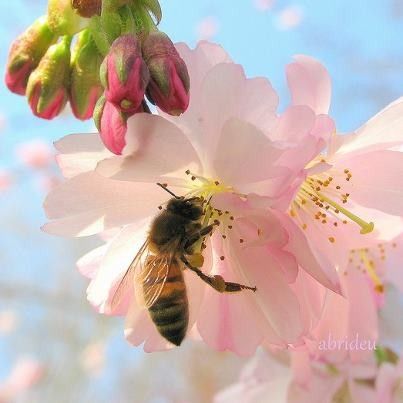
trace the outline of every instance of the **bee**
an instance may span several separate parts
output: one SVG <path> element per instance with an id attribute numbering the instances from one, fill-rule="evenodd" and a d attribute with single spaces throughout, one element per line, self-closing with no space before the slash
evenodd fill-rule
<path id="1" fill-rule="evenodd" d="M 102 4 L 102 0 L 71 0 L 71 4 L 73 8 L 77 10 L 77 13 L 81 16 L 86 18 L 90 18 L 94 16 L 95 15 L 101 15 Z"/>
<path id="2" fill-rule="evenodd" d="M 112 307 L 116 307 L 122 299 L 124 291 L 133 285 L 137 301 L 143 306 L 147 308 L 151 318 L 160 334 L 167 340 L 178 347 L 181 343 L 187 332 L 189 317 L 188 301 L 183 270 L 188 269 L 194 272 L 202 280 L 219 292 L 237 292 L 245 289 L 256 291 L 256 287 L 249 287 L 241 284 L 225 281 L 221 275 L 208 276 L 199 269 L 203 264 L 203 257 L 201 253 L 194 250 L 196 243 L 212 233 L 214 227 L 218 223 L 202 226 L 202 220 L 204 213 L 203 207 L 206 202 L 203 198 L 195 197 L 189 198 L 179 197 L 167 189 L 166 185 L 157 184 L 173 196 L 168 202 L 165 209 L 152 221 L 148 236 L 121 280 L 112 298 Z"/>

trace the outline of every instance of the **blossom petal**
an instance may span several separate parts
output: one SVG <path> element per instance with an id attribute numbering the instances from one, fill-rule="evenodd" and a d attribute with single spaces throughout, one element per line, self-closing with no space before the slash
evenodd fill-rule
<path id="1" fill-rule="evenodd" d="M 316 117 L 312 109 L 304 105 L 295 105 L 287 108 L 277 121 L 275 126 L 269 136 L 272 140 L 289 142 L 292 143 L 298 143 L 308 135 L 312 129 L 314 125 Z"/>
<path id="2" fill-rule="evenodd" d="M 108 248 L 108 243 L 94 249 L 83 256 L 78 260 L 76 264 L 79 271 L 82 275 L 92 280 L 96 275 L 102 262 L 102 260 Z"/>
<path id="3" fill-rule="evenodd" d="M 264 124 L 265 129 L 276 121 L 276 117 L 275 113 L 278 103 L 278 97 L 268 80 L 262 78 L 246 79 L 244 71 L 240 65 L 232 64 L 219 64 L 212 69 L 207 75 L 203 84 L 203 89 L 200 100 L 199 122 L 201 138 L 197 139 L 199 143 L 203 144 L 203 148 L 213 151 L 217 142 L 222 128 L 226 121 L 231 118 L 237 118 L 255 125 Z"/>
<path id="4" fill-rule="evenodd" d="M 373 117 L 353 134 L 349 135 L 334 136 L 333 143 L 330 148 L 331 154 L 334 158 L 341 158 L 348 154 L 360 154 L 401 145 L 403 142 L 401 133 L 403 129 L 403 96 L 387 106 L 381 111 Z"/>
<path id="5" fill-rule="evenodd" d="M 279 212 L 273 211 L 273 214 L 276 215 L 288 232 L 289 236 L 289 242 L 285 249 L 294 254 L 300 266 L 314 278 L 326 287 L 336 292 L 340 292 L 340 287 L 337 275 L 332 264 L 323 257 L 320 262 L 324 264 L 319 264 L 318 259 L 314 254 L 304 234 L 290 218 Z"/>
<path id="6" fill-rule="evenodd" d="M 128 129 L 126 137 L 127 144 L 123 152 L 123 157 L 116 156 L 100 162 L 96 171 L 103 176 L 125 181 L 158 182 L 178 171 L 182 172 L 185 178 L 185 171 L 190 168 L 195 172 L 199 171 L 200 161 L 193 147 L 181 130 L 176 126 L 160 116 L 145 114 L 137 114 L 128 120 Z"/>
<path id="7" fill-rule="evenodd" d="M 98 134 L 73 134 L 64 137 L 60 140 L 54 143 L 55 148 L 57 149 L 59 153 L 56 157 L 59 166 L 64 177 L 69 178 L 77 175 L 81 173 L 88 172 L 94 170 L 98 162 L 104 159 L 111 157 L 113 154 L 107 150 L 100 139 Z"/>
<path id="8" fill-rule="evenodd" d="M 96 275 L 88 288 L 87 293 L 88 299 L 93 306 L 97 307 L 100 313 L 111 314 L 123 314 L 127 313 L 129 301 L 134 298 L 133 289 L 131 288 L 123 291 L 123 297 L 121 302 L 117 308 L 112 310 L 111 306 L 111 301 L 123 275 L 126 271 L 143 244 L 147 237 L 147 230 L 148 226 L 145 222 L 140 224 L 126 226 L 108 245 L 108 248 L 104 256 Z"/>
<path id="9" fill-rule="evenodd" d="M 295 343 L 303 332 L 303 325 L 301 319 L 300 305 L 297 298 L 290 288 L 279 264 L 267 250 L 265 247 L 245 247 L 247 248 L 235 247 L 240 244 L 238 239 L 232 239 L 231 244 L 240 266 L 239 270 L 241 271 L 248 284 L 257 285 L 258 289 L 254 297 L 259 307 L 262 311 L 266 319 L 280 337 L 288 343 Z"/>
<path id="10" fill-rule="evenodd" d="M 156 327 L 152 321 L 146 309 L 138 306 L 133 299 L 126 317 L 125 326 L 125 337 L 132 345 L 137 346 L 144 344 L 144 351 L 147 352 L 164 351 L 172 347 L 159 333 Z"/>
<path id="11" fill-rule="evenodd" d="M 44 203 L 44 207 L 47 215 L 52 221 L 44 225 L 43 230 L 56 235 L 69 236 L 86 236 L 95 234 L 110 228 L 117 227 L 135 222 L 149 216 L 153 216 L 158 211 L 157 207 L 167 200 L 166 193 L 153 183 L 136 183 L 110 180 L 101 176 L 94 172 L 79 175 L 62 184 L 50 192 Z"/>
<path id="12" fill-rule="evenodd" d="M 262 340 L 263 336 L 256 316 L 254 313 L 254 308 L 249 299 L 246 291 L 234 294 L 221 294 L 208 286 L 200 310 L 197 325 L 200 334 L 204 341 L 213 348 L 219 351 L 229 350 L 242 356 L 248 356 L 253 354 Z M 218 242 L 215 242 L 213 260 L 214 264 L 212 274 L 219 274 L 227 281 L 239 282 L 239 279 L 230 268 L 227 260 L 221 261 L 220 256 L 223 252 Z"/>
<path id="13" fill-rule="evenodd" d="M 275 147 L 273 143 L 259 130 L 255 126 L 237 119 L 230 119 L 225 124 L 222 131 L 213 160 L 214 171 L 223 183 L 230 184 L 236 189 L 244 192 L 253 190 L 253 183 L 259 183 L 259 187 L 262 186 L 261 182 L 274 177 L 284 176 L 288 174 L 288 169 L 276 166 L 276 162 L 282 154 L 283 151 Z"/>
<path id="14" fill-rule="evenodd" d="M 347 182 L 343 185 L 343 189 L 351 194 L 351 198 L 356 203 L 370 208 L 374 208 L 393 215 L 399 216 L 403 216 L 403 153 L 397 151 L 381 150 L 365 154 L 356 155 L 338 161 L 336 166 L 340 169 L 348 168 L 352 175 L 351 181 Z M 370 168 L 370 175 L 368 174 Z"/>
<path id="15" fill-rule="evenodd" d="M 190 88 L 191 98 L 197 99 L 200 91 L 201 84 L 209 70 L 214 66 L 221 63 L 231 63 L 232 61 L 230 57 L 226 52 L 222 46 L 205 41 L 200 41 L 194 50 L 190 49 L 186 43 L 179 43 L 175 45 L 180 55 L 186 63 L 189 72 L 191 84 L 191 90 Z"/>
<path id="16" fill-rule="evenodd" d="M 330 106 L 331 90 L 331 82 L 329 74 L 323 65 L 316 60 L 310 57 L 302 55 L 295 56 L 295 61 L 286 67 L 286 71 L 288 83 L 292 96 L 293 105 L 307 105 L 318 114 L 327 114 Z"/>

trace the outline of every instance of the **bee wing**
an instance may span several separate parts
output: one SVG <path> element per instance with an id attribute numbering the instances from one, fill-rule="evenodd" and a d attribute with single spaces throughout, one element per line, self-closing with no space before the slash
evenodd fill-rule
<path id="1" fill-rule="evenodd" d="M 146 240 L 139 250 L 123 276 L 112 298 L 111 305 L 113 311 L 121 302 L 126 292 L 129 288 L 133 286 L 134 282 L 135 273 L 138 267 L 143 265 L 144 257 L 145 253 L 148 253 L 148 240 Z"/>
<path id="2" fill-rule="evenodd" d="M 172 244 L 167 247 L 168 252 L 159 254 L 154 256 L 149 256 L 142 265 L 142 269 L 135 272 L 135 284 L 136 298 L 139 304 L 148 308 L 154 305 L 164 288 L 172 265 L 176 260 L 177 251 L 178 251 L 179 242 L 175 240 Z"/>

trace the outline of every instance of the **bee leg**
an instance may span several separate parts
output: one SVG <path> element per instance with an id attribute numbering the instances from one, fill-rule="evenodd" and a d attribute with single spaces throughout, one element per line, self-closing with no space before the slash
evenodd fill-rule
<path id="1" fill-rule="evenodd" d="M 213 230 L 213 229 L 216 224 L 212 224 L 198 230 L 191 234 L 190 235 L 186 240 L 184 245 L 184 249 L 187 250 L 195 243 L 203 237 L 210 234 Z"/>
<path id="2" fill-rule="evenodd" d="M 219 292 L 224 293 L 239 292 L 246 289 L 254 292 L 258 291 L 256 287 L 251 287 L 237 283 L 225 281 L 223 277 L 219 275 L 215 275 L 211 276 L 205 274 L 199 269 L 190 265 L 188 261 L 184 258 L 181 259 L 187 267 L 197 275 L 205 282 L 210 286 Z"/>

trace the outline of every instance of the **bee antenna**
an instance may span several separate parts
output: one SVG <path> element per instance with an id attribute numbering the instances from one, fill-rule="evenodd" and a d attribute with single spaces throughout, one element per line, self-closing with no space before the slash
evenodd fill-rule
<path id="1" fill-rule="evenodd" d="M 179 199 L 181 198 L 176 195 L 165 186 L 163 184 L 159 183 L 156 184 L 159 186 L 167 192 L 177 199 Z"/>

